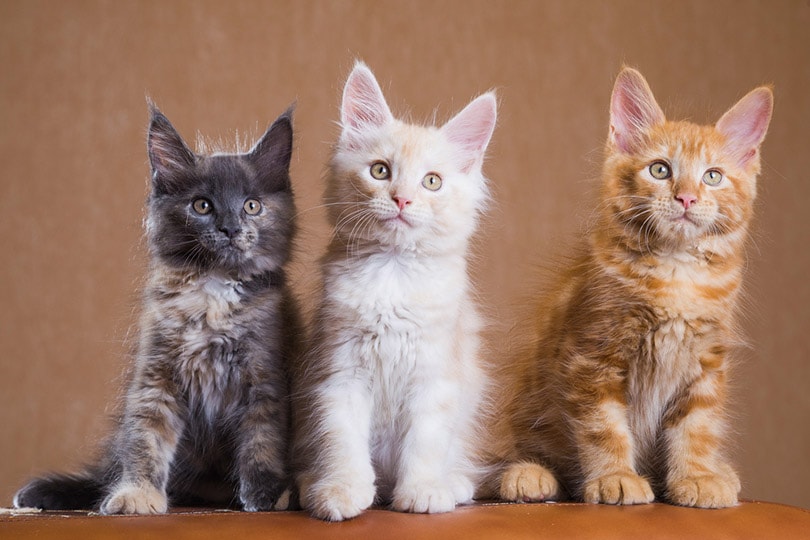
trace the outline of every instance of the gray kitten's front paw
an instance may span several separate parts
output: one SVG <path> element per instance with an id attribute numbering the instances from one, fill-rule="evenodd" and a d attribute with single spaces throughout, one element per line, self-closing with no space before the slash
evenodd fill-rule
<path id="1" fill-rule="evenodd" d="M 150 514 L 165 513 L 168 508 L 168 501 L 165 493 L 148 483 L 139 484 L 123 483 L 116 486 L 110 494 L 102 502 L 100 510 L 102 514 Z"/>
<path id="2" fill-rule="evenodd" d="M 287 480 L 271 473 L 255 474 L 251 479 L 243 479 L 240 485 L 240 500 L 244 510 L 249 512 L 279 510 L 287 510 L 290 504 L 290 490 Z"/>

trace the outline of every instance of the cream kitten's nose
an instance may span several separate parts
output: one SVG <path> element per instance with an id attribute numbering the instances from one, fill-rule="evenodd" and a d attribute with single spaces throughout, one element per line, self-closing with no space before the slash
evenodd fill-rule
<path id="1" fill-rule="evenodd" d="M 400 211 L 402 211 L 407 205 L 411 204 L 412 201 L 405 197 L 398 195 L 392 195 L 392 198 L 396 203 Z"/>

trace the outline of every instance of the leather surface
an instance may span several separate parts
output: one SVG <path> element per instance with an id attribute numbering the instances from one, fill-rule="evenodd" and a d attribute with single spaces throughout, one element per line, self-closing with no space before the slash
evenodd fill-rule
<path id="1" fill-rule="evenodd" d="M 719 510 L 705 510 L 677 507 L 658 503 L 628 507 L 566 503 L 550 504 L 484 504 L 458 508 L 455 512 L 436 515 L 413 515 L 381 510 L 371 510 L 350 521 L 338 523 L 321 522 L 300 512 L 256 513 L 179 510 L 160 516 L 90 516 L 84 513 L 51 513 L 0 517 L 0 539 L 75 539 L 90 540 L 104 538 L 139 539 L 144 538 L 251 540 L 255 538 L 351 540 L 384 538 L 393 540 L 433 538 L 467 540 L 488 538 L 529 539 L 592 539 L 699 539 L 777 538 L 783 540 L 810 538 L 810 511 L 774 503 L 745 502 L 734 508 Z"/>

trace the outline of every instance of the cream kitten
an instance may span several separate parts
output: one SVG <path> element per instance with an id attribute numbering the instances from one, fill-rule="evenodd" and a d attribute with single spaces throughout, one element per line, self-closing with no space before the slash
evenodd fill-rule
<path id="1" fill-rule="evenodd" d="M 297 376 L 295 457 L 302 505 L 318 518 L 336 521 L 354 517 L 375 502 L 391 503 L 397 511 L 443 513 L 471 500 L 477 479 L 475 454 L 480 408 L 487 381 L 479 356 L 479 332 L 482 322 L 473 301 L 467 270 L 468 243 L 489 194 L 480 168 L 496 121 L 496 98 L 491 92 L 477 98 L 441 128 L 410 125 L 394 118 L 371 71 L 359 61 L 345 84 L 341 112 L 342 131 L 329 167 L 326 201 L 335 234 L 322 261 L 323 293 L 314 323 L 313 344 Z"/>

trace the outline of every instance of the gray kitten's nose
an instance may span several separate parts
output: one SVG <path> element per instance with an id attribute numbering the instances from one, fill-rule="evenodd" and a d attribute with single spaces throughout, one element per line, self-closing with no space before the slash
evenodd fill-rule
<path id="1" fill-rule="evenodd" d="M 223 225 L 219 227 L 220 232 L 224 233 L 229 239 L 231 239 L 240 234 L 242 230 L 238 225 Z"/>

